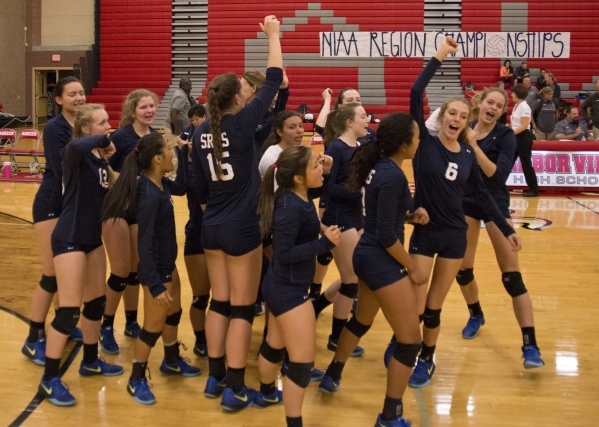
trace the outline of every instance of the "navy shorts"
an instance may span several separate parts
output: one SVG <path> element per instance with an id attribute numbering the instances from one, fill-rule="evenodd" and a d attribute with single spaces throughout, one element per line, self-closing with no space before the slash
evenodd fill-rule
<path id="1" fill-rule="evenodd" d="M 57 219 L 59 218 L 62 210 L 62 195 L 58 191 L 56 194 L 49 192 L 44 189 L 42 184 L 35 197 L 33 202 L 32 213 L 34 224 L 48 220 Z"/>
<path id="2" fill-rule="evenodd" d="M 341 207 L 332 207 L 328 206 L 324 211 L 321 222 L 326 226 L 338 225 L 342 232 L 354 228 L 359 232 L 363 227 L 363 217 L 362 212 L 354 209 L 345 209 Z"/>
<path id="3" fill-rule="evenodd" d="M 54 258 L 55 257 L 62 254 L 76 252 L 83 252 L 86 254 L 88 254 L 99 247 L 102 246 L 102 242 L 95 244 L 90 245 L 70 242 L 67 242 L 53 238 L 51 238 L 51 245 Z"/>
<path id="4" fill-rule="evenodd" d="M 267 307 L 272 314 L 277 317 L 303 304 L 308 301 L 310 284 L 301 285 L 295 284 L 283 284 L 269 271 L 266 275 L 262 283 L 262 294 Z"/>
<path id="5" fill-rule="evenodd" d="M 136 215 L 134 214 L 125 214 L 123 218 L 127 223 L 129 226 L 136 225 L 138 224 Z"/>
<path id="6" fill-rule="evenodd" d="M 486 223 L 492 221 L 491 217 L 489 216 L 481 205 L 477 203 L 472 203 L 464 201 L 463 204 L 464 215 L 473 218 L 477 220 L 481 220 Z M 504 204 L 497 204 L 502 214 L 506 219 L 510 219 L 511 217 L 509 210 L 509 206 L 501 206 Z"/>
<path id="7" fill-rule="evenodd" d="M 203 255 L 204 253 L 204 249 L 202 246 L 202 239 L 201 226 L 191 227 L 186 226 L 185 231 L 184 256 Z"/>
<path id="8" fill-rule="evenodd" d="M 412 254 L 422 255 L 433 258 L 436 253 L 439 257 L 451 259 L 462 259 L 465 254 L 467 243 L 467 236 L 466 230 L 454 229 L 446 229 L 429 225 L 421 226 L 415 225 L 410 241 L 409 248 L 409 253 Z"/>
<path id="9" fill-rule="evenodd" d="M 375 291 L 399 281 L 408 276 L 407 270 L 399 263 L 381 246 L 374 246 L 370 244 L 365 244 L 361 238 L 353 254 L 352 261 L 354 270 L 359 279 L 367 285 L 370 290 Z"/>
<path id="10" fill-rule="evenodd" d="M 258 220 L 244 220 L 209 226 L 202 224 L 201 233 L 201 239 L 202 247 L 206 250 L 221 250 L 228 255 L 233 256 L 240 256 L 250 252 L 260 246 L 262 239 Z"/>

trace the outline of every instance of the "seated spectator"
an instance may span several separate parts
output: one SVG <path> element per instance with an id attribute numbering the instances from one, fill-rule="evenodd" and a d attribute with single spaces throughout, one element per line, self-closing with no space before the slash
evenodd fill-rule
<path id="1" fill-rule="evenodd" d="M 496 88 L 501 88 L 499 89 L 505 90 L 505 85 L 504 81 L 500 80 L 501 81 L 498 81 L 495 85 Z"/>
<path id="2" fill-rule="evenodd" d="M 540 90 L 546 86 L 545 78 L 546 70 L 543 68 L 541 68 L 540 71 L 540 75 L 537 79 L 538 89 Z"/>
<path id="3" fill-rule="evenodd" d="M 500 70 L 500 80 L 505 83 L 505 89 L 508 90 L 514 85 L 514 71 L 510 60 L 505 60 L 503 65 Z"/>
<path id="4" fill-rule="evenodd" d="M 553 92 L 553 97 L 558 101 L 558 105 L 561 98 L 561 89 L 559 85 L 557 83 L 555 77 L 552 73 L 545 73 L 545 79 L 546 85 L 552 88 Z"/>
<path id="5" fill-rule="evenodd" d="M 554 132 L 555 126 L 557 124 L 558 110 L 559 108 L 557 100 L 553 96 L 553 91 L 549 85 L 540 91 L 540 98 L 531 105 L 533 124 L 533 130 L 537 140 L 552 140 Z"/>
<path id="6" fill-rule="evenodd" d="M 593 135 L 596 139 L 599 138 L 599 80 L 597 80 L 595 84 L 596 92 L 592 94 L 583 102 L 582 106 L 582 113 L 584 118 L 589 126 L 592 126 Z"/>
<path id="7" fill-rule="evenodd" d="M 595 139 L 591 135 L 585 123 L 579 123 L 579 112 L 578 108 L 571 105 L 565 107 L 566 118 L 556 124 L 554 132 L 556 140 L 565 140 L 582 141 L 587 140 L 594 141 Z"/>
<path id="8" fill-rule="evenodd" d="M 526 77 L 530 77 L 530 69 L 529 69 L 526 61 L 523 61 L 520 66 L 516 67 L 514 75 L 517 82 L 518 83 L 522 83 L 524 78 Z"/>
<path id="9" fill-rule="evenodd" d="M 537 88 L 533 86 L 532 86 L 530 77 L 524 77 L 522 81 L 523 86 L 527 89 L 528 93 L 528 95 L 525 100 L 529 106 L 532 106 L 535 101 L 539 98 L 539 92 Z"/>

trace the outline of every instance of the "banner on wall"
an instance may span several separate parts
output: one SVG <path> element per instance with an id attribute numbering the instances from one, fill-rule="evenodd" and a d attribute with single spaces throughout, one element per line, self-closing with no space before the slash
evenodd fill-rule
<path id="1" fill-rule="evenodd" d="M 570 58 L 570 32 L 430 32 L 388 31 L 350 32 L 320 32 L 320 56 L 330 58 L 365 58 L 398 57 L 408 58 L 429 57 L 433 56 L 444 37 L 449 36 L 453 37 L 458 44 L 458 51 L 455 57 L 466 58 Z"/>
<path id="2" fill-rule="evenodd" d="M 590 187 L 599 188 L 599 152 L 562 152 L 538 151 L 534 150 L 532 156 L 532 163 L 537 176 L 539 187 Z M 526 186 L 526 182 L 522 170 L 519 157 L 513 167 L 512 171 L 507 180 L 507 186 L 511 187 Z"/>

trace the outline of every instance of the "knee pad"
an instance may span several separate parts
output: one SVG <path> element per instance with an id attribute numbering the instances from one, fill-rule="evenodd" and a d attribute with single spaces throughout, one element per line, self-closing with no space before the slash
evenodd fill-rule
<path id="1" fill-rule="evenodd" d="M 79 307 L 61 307 L 56 310 L 56 316 L 52 322 L 52 326 L 55 330 L 64 335 L 68 336 L 75 327 L 79 319 L 81 311 Z"/>
<path id="2" fill-rule="evenodd" d="M 106 302 L 106 296 L 102 296 L 88 302 L 84 302 L 84 307 L 82 313 L 85 318 L 91 321 L 100 321 L 104 313 Z"/>
<path id="3" fill-rule="evenodd" d="M 201 311 L 205 311 L 208 305 L 209 300 L 210 296 L 208 295 L 204 295 L 200 296 L 194 296 L 191 306 L 195 309 Z"/>
<path id="4" fill-rule="evenodd" d="M 274 349 L 264 340 L 261 345 L 259 353 L 268 361 L 274 364 L 280 363 L 283 359 L 286 353 L 286 348 L 278 349 Z"/>
<path id="5" fill-rule="evenodd" d="M 440 319 L 441 309 L 435 310 L 430 309 L 427 307 L 425 307 L 424 318 L 423 322 L 426 328 L 433 329 L 438 328 L 441 322 Z"/>
<path id="6" fill-rule="evenodd" d="M 230 317 L 231 315 L 231 306 L 229 301 L 219 301 L 212 298 L 210 305 L 209 310 L 219 314 L 225 317 Z"/>
<path id="7" fill-rule="evenodd" d="M 39 283 L 40 288 L 45 291 L 49 293 L 53 294 L 57 292 L 57 280 L 55 276 L 48 276 L 42 275 L 42 277 Z"/>
<path id="8" fill-rule="evenodd" d="M 127 285 L 132 286 L 137 286 L 141 283 L 140 282 L 138 278 L 137 272 L 130 272 L 127 278 Z"/>
<path id="9" fill-rule="evenodd" d="M 358 296 L 358 285 L 357 283 L 353 283 L 347 284 L 342 283 L 340 288 L 339 293 L 349 298 L 354 299 Z"/>
<path id="10" fill-rule="evenodd" d="M 331 262 L 333 259 L 333 255 L 331 251 L 329 251 L 324 253 L 317 256 L 317 259 L 318 263 L 324 266 L 328 266 Z"/>
<path id="11" fill-rule="evenodd" d="M 522 277 L 520 272 L 510 272 L 502 274 L 502 281 L 505 288 L 509 295 L 514 298 L 527 293 L 527 290 L 523 282 Z"/>
<path id="12" fill-rule="evenodd" d="M 109 288 L 115 292 L 120 293 L 124 291 L 128 283 L 128 277 L 121 277 L 111 273 L 107 281 Z"/>
<path id="13" fill-rule="evenodd" d="M 231 319 L 241 319 L 245 320 L 252 325 L 255 315 L 255 306 L 253 303 L 252 305 L 240 306 L 231 306 Z"/>
<path id="14" fill-rule="evenodd" d="M 315 363 L 298 363 L 289 361 L 288 365 L 288 369 L 286 374 L 288 378 L 301 388 L 305 388 L 309 385 L 311 377 L 311 373 Z"/>
<path id="15" fill-rule="evenodd" d="M 177 326 L 179 325 L 183 310 L 181 308 L 179 311 L 169 315 L 166 317 L 165 324 L 171 326 Z"/>
<path id="16" fill-rule="evenodd" d="M 421 349 L 421 344 L 406 344 L 397 342 L 396 348 L 393 354 L 393 356 L 397 361 L 406 366 L 410 368 L 413 368 L 416 362 L 416 359 Z"/>
<path id="17" fill-rule="evenodd" d="M 142 328 L 138 337 L 139 340 L 147 345 L 152 349 L 155 345 L 158 339 L 161 335 L 161 332 L 149 332 L 146 330 Z"/>
<path id="18" fill-rule="evenodd" d="M 356 320 L 355 315 L 350 318 L 350 320 L 346 323 L 345 328 L 347 329 L 353 334 L 357 337 L 361 338 L 363 336 L 367 333 L 371 326 L 372 325 L 365 325 Z"/>
<path id="19" fill-rule="evenodd" d="M 473 269 L 473 268 L 463 270 L 459 270 L 458 275 L 457 273 L 456 279 L 457 283 L 461 286 L 465 286 L 472 282 L 474 280 Z"/>

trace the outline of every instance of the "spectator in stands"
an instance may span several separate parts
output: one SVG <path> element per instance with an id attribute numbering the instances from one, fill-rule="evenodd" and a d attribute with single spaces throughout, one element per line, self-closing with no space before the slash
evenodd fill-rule
<path id="1" fill-rule="evenodd" d="M 511 64 L 511 60 L 505 60 L 503 65 L 500 70 L 500 80 L 505 83 L 505 89 L 508 90 L 514 85 L 514 70 Z"/>
<path id="2" fill-rule="evenodd" d="M 593 135 L 596 139 L 599 138 L 599 80 L 597 80 L 595 84 L 596 92 L 588 97 L 582 104 L 582 114 L 588 125 L 593 127 Z"/>
<path id="3" fill-rule="evenodd" d="M 561 89 L 559 85 L 558 85 L 554 75 L 551 73 L 545 73 L 545 79 L 546 85 L 552 88 L 553 90 L 553 97 L 557 100 L 558 104 L 561 99 Z"/>
<path id="4" fill-rule="evenodd" d="M 529 69 L 526 61 L 523 61 L 520 66 L 516 67 L 514 75 L 517 82 L 518 83 L 523 83 L 523 79 L 526 77 L 530 77 L 530 69 Z"/>
<path id="5" fill-rule="evenodd" d="M 538 183 L 535 171 L 532 165 L 532 150 L 534 139 L 529 125 L 532 114 L 530 106 L 526 103 L 525 99 L 527 95 L 527 92 L 523 85 L 516 85 L 511 95 L 514 105 L 510 119 L 511 127 L 516 136 L 517 148 L 517 154 L 520 158 L 522 168 L 529 190 L 523 193 L 523 197 L 539 197 Z"/>
<path id="6" fill-rule="evenodd" d="M 589 140 L 594 141 L 595 139 L 591 135 L 585 123 L 579 123 L 579 109 L 571 105 L 568 105 L 565 109 L 566 117 L 565 119 L 557 123 L 554 131 L 556 140 L 569 140 L 578 141 Z"/>
<path id="7" fill-rule="evenodd" d="M 523 77 L 522 82 L 523 86 L 527 89 L 528 93 L 528 94 L 525 100 L 529 106 L 532 106 L 534 103 L 539 97 L 539 92 L 537 88 L 533 86 L 532 86 L 530 77 Z"/>
<path id="8" fill-rule="evenodd" d="M 559 105 L 553 95 L 553 91 L 549 85 L 540 91 L 540 98 L 531 105 L 532 114 L 533 130 L 537 140 L 552 140 L 555 126 L 557 122 Z"/>
<path id="9" fill-rule="evenodd" d="M 540 90 L 546 86 L 547 85 L 545 80 L 546 70 L 543 68 L 541 68 L 540 71 L 540 75 L 537 79 L 538 89 Z"/>
<path id="10" fill-rule="evenodd" d="M 505 90 L 505 85 L 504 81 L 500 80 L 495 84 L 496 89 L 497 88 L 501 88 L 499 89 Z"/>
<path id="11" fill-rule="evenodd" d="M 189 77 L 183 77 L 180 81 L 178 89 L 174 92 L 169 105 L 169 113 L 166 118 L 165 125 L 166 123 L 167 136 L 169 129 L 173 136 L 179 136 L 185 125 L 188 121 L 188 116 L 189 108 L 191 107 L 190 94 L 192 87 L 192 83 Z M 175 143 L 174 138 L 168 138 L 174 141 L 168 141 Z"/>

